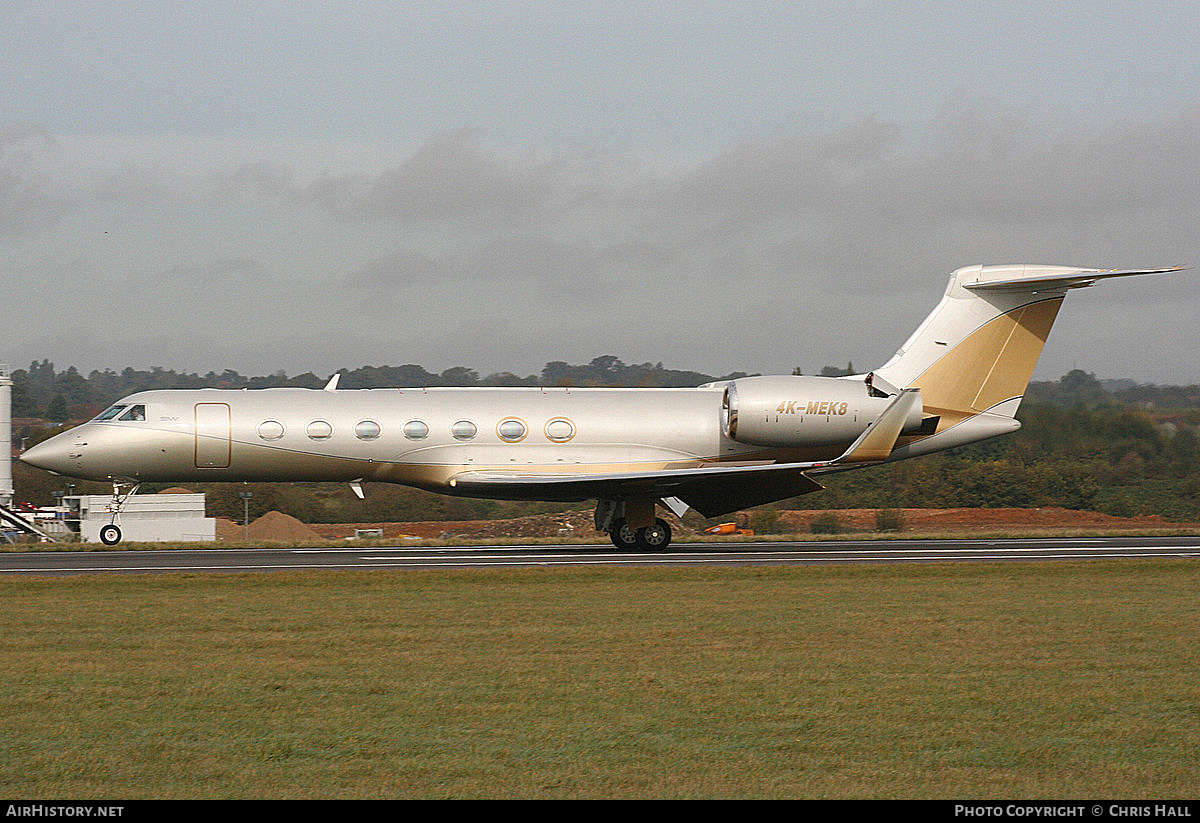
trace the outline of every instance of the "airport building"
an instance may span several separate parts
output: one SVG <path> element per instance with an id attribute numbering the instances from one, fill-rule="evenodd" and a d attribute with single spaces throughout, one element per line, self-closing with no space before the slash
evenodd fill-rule
<path id="1" fill-rule="evenodd" d="M 123 540 L 133 542 L 169 542 L 214 541 L 216 537 L 216 518 L 205 517 L 205 494 L 157 494 L 131 495 L 126 501 L 121 511 L 119 523 Z M 112 495 L 76 495 L 63 498 L 66 527 L 83 542 L 100 542 L 100 529 L 112 521 Z"/>

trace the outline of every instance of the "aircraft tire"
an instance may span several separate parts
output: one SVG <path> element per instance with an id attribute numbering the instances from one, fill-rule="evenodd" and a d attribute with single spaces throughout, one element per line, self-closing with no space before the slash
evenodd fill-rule
<path id="1" fill-rule="evenodd" d="M 614 546 L 621 551 L 631 551 L 639 548 L 639 532 L 629 527 L 624 518 L 619 518 L 613 522 L 612 529 L 609 533 L 610 538 Z"/>
<path id="2" fill-rule="evenodd" d="M 640 548 L 653 551 L 665 550 L 670 544 L 672 535 L 670 527 L 663 519 L 658 518 L 653 525 L 639 529 L 637 533 L 637 541 Z"/>
<path id="3" fill-rule="evenodd" d="M 104 526 L 100 529 L 99 536 L 100 541 L 106 545 L 114 545 L 120 542 L 122 536 L 121 529 L 114 524 L 109 524 Z"/>

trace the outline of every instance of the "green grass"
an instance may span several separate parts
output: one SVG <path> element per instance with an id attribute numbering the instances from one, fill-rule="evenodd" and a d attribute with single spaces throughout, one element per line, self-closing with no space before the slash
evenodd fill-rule
<path id="1" fill-rule="evenodd" d="M 485 797 L 560 798 L 733 797 L 1191 798 L 1200 782 L 1200 602 L 1200 566 L 1193 561 L 1140 560 L 1050 564 L 958 564 L 722 569 L 597 569 L 121 576 L 56 579 L 0 577 L 0 794 L 32 798 Z"/>

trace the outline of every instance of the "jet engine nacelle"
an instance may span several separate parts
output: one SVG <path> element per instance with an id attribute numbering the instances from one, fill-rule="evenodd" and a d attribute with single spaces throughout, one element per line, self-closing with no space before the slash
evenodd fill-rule
<path id="1" fill-rule="evenodd" d="M 896 399 L 859 378 L 840 378 L 796 375 L 741 378 L 726 385 L 722 413 L 723 432 L 729 438 L 741 443 L 771 447 L 789 447 L 852 442 Z M 923 411 L 921 402 L 917 402 L 905 421 L 903 432 L 915 432 L 921 430 Z"/>

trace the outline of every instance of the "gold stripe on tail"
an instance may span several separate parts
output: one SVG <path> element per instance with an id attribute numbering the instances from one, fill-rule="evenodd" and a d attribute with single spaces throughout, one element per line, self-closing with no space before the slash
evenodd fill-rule
<path id="1" fill-rule="evenodd" d="M 920 388 L 926 412 L 934 413 L 955 411 L 970 414 L 982 412 L 1001 402 L 1024 394 L 1063 299 L 1059 296 L 1019 307 L 988 321 L 943 355 L 913 382 L 912 386 Z"/>

